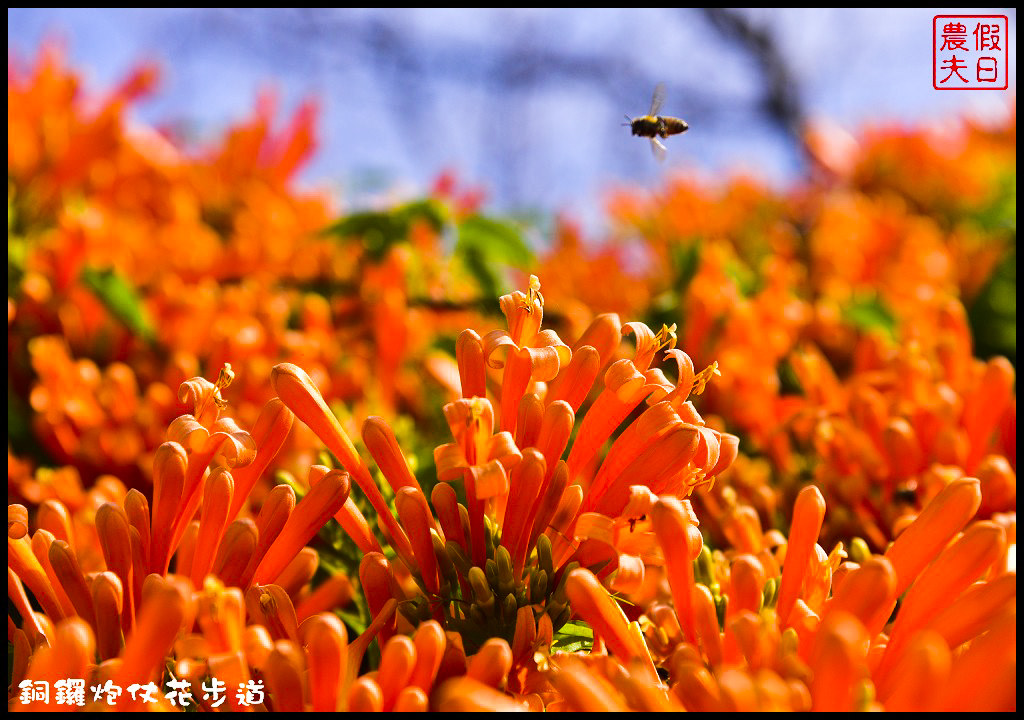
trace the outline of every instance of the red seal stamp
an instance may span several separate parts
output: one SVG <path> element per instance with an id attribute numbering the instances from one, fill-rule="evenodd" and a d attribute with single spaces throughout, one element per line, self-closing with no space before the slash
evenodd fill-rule
<path id="1" fill-rule="evenodd" d="M 938 90 L 960 90 L 977 89 L 1006 90 L 1008 86 L 1008 65 L 1009 55 L 1008 18 L 1004 15 L 936 15 L 933 19 L 933 87 Z"/>

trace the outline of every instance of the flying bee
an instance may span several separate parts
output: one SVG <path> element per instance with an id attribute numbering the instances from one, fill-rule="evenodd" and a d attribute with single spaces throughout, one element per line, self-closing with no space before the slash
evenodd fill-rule
<path id="1" fill-rule="evenodd" d="M 627 123 L 631 128 L 632 135 L 650 138 L 652 151 L 659 161 L 664 159 L 667 149 L 658 138 L 666 138 L 672 135 L 680 134 L 688 130 L 688 124 L 682 119 L 657 115 L 664 100 L 665 88 L 664 83 L 659 83 L 656 87 L 653 94 L 651 108 L 648 115 L 631 119 L 626 115 Z"/>

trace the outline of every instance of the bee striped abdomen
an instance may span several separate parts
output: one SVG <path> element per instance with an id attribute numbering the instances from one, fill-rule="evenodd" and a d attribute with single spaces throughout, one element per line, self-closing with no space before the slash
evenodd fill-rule
<path id="1" fill-rule="evenodd" d="M 678 118 L 670 117 L 659 117 L 658 119 L 661 121 L 664 133 L 661 137 L 666 137 L 671 135 L 680 134 L 688 130 L 688 125 L 685 121 Z"/>
<path id="2" fill-rule="evenodd" d="M 657 116 L 644 116 L 631 120 L 631 130 L 633 135 L 652 138 L 657 137 L 666 138 L 672 135 L 679 134 L 689 129 L 686 122 L 678 118 Z"/>

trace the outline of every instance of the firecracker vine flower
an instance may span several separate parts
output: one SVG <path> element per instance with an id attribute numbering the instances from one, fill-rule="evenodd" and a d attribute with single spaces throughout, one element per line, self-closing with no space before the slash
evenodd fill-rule
<path id="1" fill-rule="evenodd" d="M 311 489 L 297 504 L 294 490 L 282 484 L 269 492 L 255 518 L 249 517 L 248 497 L 259 476 L 268 467 L 289 433 L 294 417 L 279 399 L 269 401 L 250 434 L 222 414 L 227 405 L 222 393 L 233 377 L 227 365 L 215 384 L 197 377 L 181 385 L 180 398 L 194 410 L 174 420 L 153 461 L 153 508 L 139 490 L 123 491 L 96 507 L 88 532 L 71 524 L 68 511 L 58 499 L 49 499 L 33 519 L 39 529 L 30 535 L 27 508 L 10 504 L 8 514 L 9 593 L 19 625 L 13 636 L 15 689 L 23 678 L 50 682 L 66 671 L 69 677 L 90 677 L 122 687 L 161 679 L 167 657 L 175 658 L 169 677 L 196 685 L 209 675 L 243 686 L 259 672 L 278 693 L 279 705 L 288 706 L 288 667 L 274 661 L 295 652 L 277 647 L 280 642 L 300 643 L 302 622 L 347 602 L 353 592 L 344 575 L 323 584 L 314 594 L 304 593 L 318 565 L 317 552 L 305 545 L 346 502 L 349 494 L 349 473 L 316 467 L 311 470 Z M 345 650 L 357 669 L 367 647 L 396 608 L 394 602 Z M 95 656 L 105 663 L 95 670 L 80 666 L 79 659 Z M 93 543 L 101 558 L 98 571 L 91 573 Z M 134 695 L 121 709 L 146 709 Z M 93 495 L 105 487 L 102 483 L 90 491 Z"/>
<path id="2" fill-rule="evenodd" d="M 887 710 L 917 711 L 972 707 L 1007 710 L 1015 707 L 1015 572 L 1007 570 L 1003 554 L 1007 539 L 1002 526 L 975 518 L 982 496 L 977 479 L 960 479 L 941 491 L 884 555 L 873 555 L 861 540 L 847 561 L 837 552 L 827 555 L 817 542 L 825 512 L 824 498 L 815 486 L 805 486 L 796 499 L 790 538 L 777 549 L 775 567 L 741 551 L 691 564 L 685 541 L 686 519 L 676 499 L 660 498 L 652 512 L 654 528 L 666 554 L 667 586 L 642 608 L 643 644 L 634 642 L 627 620 L 604 589 L 584 570 L 575 570 L 570 579 L 570 594 L 588 588 L 603 599 L 578 604 L 578 609 L 601 636 L 605 650 L 595 650 L 585 665 L 575 658 L 551 655 L 553 683 L 563 692 L 559 701 L 569 710 L 679 708 L 700 711 L 814 710 L 819 711 Z M 644 682 L 646 663 L 653 662 L 665 684 Z M 623 685 L 623 675 L 638 679 Z M 600 663 L 593 656 L 607 653 Z M 981 654 L 992 653 L 990 664 Z"/>
<path id="3" fill-rule="evenodd" d="M 464 330 L 455 347 L 464 396 L 443 408 L 454 441 L 435 450 L 438 481 L 428 503 L 385 421 L 370 417 L 363 427 L 363 441 L 395 495 L 395 515 L 391 514 L 364 461 L 307 376 L 296 365 L 278 365 L 272 377 L 280 398 L 318 434 L 365 492 L 398 559 L 417 581 L 412 594 L 401 586 L 400 573 L 374 543 L 366 521 L 353 505 L 336 517 L 365 553 L 359 575 L 372 613 L 396 599 L 401 613 L 414 625 L 432 618 L 459 633 L 468 652 L 477 651 L 493 637 L 510 644 L 516 663 L 530 663 L 535 652 L 572 614 L 566 584 L 574 567 L 587 567 L 622 591 L 642 583 L 645 562 L 663 559 L 644 523 L 658 495 L 685 497 L 695 485 L 709 481 L 735 458 L 736 438 L 708 428 L 687 398 L 718 372 L 716 364 L 696 374 L 688 357 L 674 347 L 674 327 L 655 333 L 639 322 L 622 327 L 615 316 L 599 316 L 572 350 L 553 331 L 542 329 L 543 300 L 538 279 L 531 276 L 529 291 L 502 296 L 500 304 L 510 327 L 483 336 Z M 500 389 L 501 429 L 496 432 L 494 408 L 487 396 L 487 368 L 503 370 Z M 577 413 L 605 365 L 604 389 L 585 413 L 571 450 L 569 444 Z M 651 406 L 622 432 L 601 464 L 597 452 L 638 405 L 646 400 Z M 634 360 L 613 360 L 621 332 L 633 333 L 638 341 Z M 651 365 L 661 352 L 675 361 L 679 372 L 676 384 Z M 690 512 L 687 530 L 699 548 L 700 533 Z M 508 348 L 504 364 L 491 358 L 498 348 Z M 390 621 L 381 632 L 386 641 L 398 628 Z"/>
<path id="4" fill-rule="evenodd" d="M 92 112 L 82 110 L 76 77 L 48 50 L 29 75 L 16 66 L 9 83 L 9 162 L 13 292 L 8 301 L 10 383 L 33 411 L 33 435 L 61 468 L 34 467 L 9 446 L 8 557 L 10 705 L 32 711 L 54 710 L 29 690 L 83 677 L 90 690 L 85 710 L 104 710 L 123 688 L 117 710 L 183 710 L 189 683 L 201 711 L 501 711 L 1013 710 L 1016 702 L 1015 463 L 1015 363 L 993 354 L 963 302 L 983 309 L 997 263 L 1013 245 L 1013 227 L 978 229 L 977 215 L 1007 214 L 1000 187 L 1013 171 L 1015 118 L 1000 129 L 966 126 L 956 152 L 920 133 L 866 135 L 864 149 L 808 138 L 822 175 L 806 197 L 775 195 L 742 180 L 714 194 L 688 180 L 673 181 L 654 202 L 621 197 L 611 211 L 645 237 L 651 260 L 638 273 L 621 243 L 586 250 L 571 227 L 562 224 L 544 264 L 558 279 L 544 289 L 568 321 L 557 332 L 545 326 L 540 279 L 499 299 L 506 328 L 458 335 L 454 363 L 438 348 L 425 365 L 454 398 L 442 409 L 451 439 L 435 448 L 436 481 L 423 484 L 385 418 L 365 418 L 360 451 L 322 398 L 421 412 L 428 395 L 412 377 L 408 360 L 447 324 L 424 322 L 409 289 L 449 298 L 435 229 L 423 222 L 369 263 L 363 247 L 315 232 L 327 222 L 325 202 L 291 192 L 288 182 L 311 146 L 314 111 L 306 104 L 283 133 L 271 133 L 271 102 L 198 163 L 157 135 L 124 131 L 123 110 L 154 83 L 152 68 L 140 68 Z M 325 574 L 313 537 L 333 516 L 361 553 L 357 573 Z M 152 318 L 114 317 L 100 277 L 126 279 Z M 590 319 L 588 304 L 636 318 L 668 297 L 678 289 L 683 315 L 656 328 L 608 313 Z M 310 427 L 343 467 L 316 464 L 308 433 L 278 458 L 297 418 Z M 358 289 L 354 297 L 279 286 L 328 276 Z M 356 636 L 338 615 L 356 596 L 369 617 Z M 474 203 L 439 187 L 460 222 Z M 288 462 L 296 483 L 269 485 L 268 471 Z M 214 677 L 228 689 L 220 704 L 202 694 Z M 258 686 L 267 692 L 250 709 L 236 690 Z M 190 376 L 230 361 L 214 382 Z M 374 515 L 349 495 L 353 481 L 368 499 Z"/>
<path id="5" fill-rule="evenodd" d="M 515 433 L 520 400 L 533 382 L 547 382 L 553 380 L 570 359 L 571 351 L 551 329 L 541 330 L 544 302 L 539 279 L 531 274 L 528 293 L 517 291 L 500 298 L 500 307 L 508 322 L 508 330 L 495 330 L 482 337 L 484 362 L 491 367 L 504 370 L 501 385 L 501 413 L 500 426 L 503 431 Z M 493 355 L 500 348 L 507 348 L 505 361 L 495 359 Z"/>

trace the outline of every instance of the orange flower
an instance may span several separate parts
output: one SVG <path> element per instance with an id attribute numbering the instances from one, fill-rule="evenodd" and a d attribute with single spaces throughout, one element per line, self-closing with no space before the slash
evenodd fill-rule
<path id="1" fill-rule="evenodd" d="M 543 314 L 544 301 L 540 291 L 540 282 L 536 276 L 530 275 L 528 295 L 517 290 L 500 298 L 500 307 L 508 322 L 508 330 L 495 330 L 483 337 L 483 359 L 491 368 L 503 369 L 500 429 L 511 433 L 515 433 L 520 399 L 529 389 L 531 382 L 549 382 L 557 376 L 560 368 L 569 364 L 571 351 L 553 330 L 540 330 Z M 493 352 L 502 347 L 509 348 L 505 362 L 492 359 Z"/>

